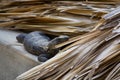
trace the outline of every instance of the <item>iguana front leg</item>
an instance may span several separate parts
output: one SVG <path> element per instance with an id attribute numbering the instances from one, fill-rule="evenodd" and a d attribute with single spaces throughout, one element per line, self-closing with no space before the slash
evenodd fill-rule
<path id="1" fill-rule="evenodd" d="M 42 62 L 44 62 L 56 55 L 58 53 L 59 49 L 56 49 L 55 46 L 56 45 L 63 42 L 67 41 L 69 38 L 69 36 L 63 35 L 60 36 L 55 38 L 50 41 L 47 46 L 48 48 L 47 52 L 49 53 L 47 54 L 41 54 L 38 56 L 38 60 Z"/>
<path id="2" fill-rule="evenodd" d="M 52 52 L 56 49 L 55 46 L 56 45 L 63 42 L 67 41 L 69 38 L 70 37 L 66 35 L 62 35 L 60 36 L 55 38 L 48 43 L 48 53 L 54 53 Z"/>

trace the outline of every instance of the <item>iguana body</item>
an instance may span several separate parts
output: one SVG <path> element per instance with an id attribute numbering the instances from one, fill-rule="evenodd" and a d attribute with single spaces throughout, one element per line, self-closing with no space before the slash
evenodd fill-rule
<path id="1" fill-rule="evenodd" d="M 50 38 L 41 32 L 39 31 L 34 31 L 36 32 L 32 32 L 28 34 L 21 34 L 16 37 L 18 41 L 18 42 L 23 43 L 25 49 L 29 52 L 35 55 L 36 55 L 40 56 L 38 58 L 38 60 L 43 61 L 45 61 L 49 58 L 53 57 L 59 50 L 60 49 L 56 49 L 53 47 L 57 44 L 68 40 L 69 37 L 67 36 L 61 36 L 57 37 L 52 40 L 50 40 Z M 43 55 L 43 59 L 42 57 Z M 43 60 L 44 59 L 46 60 Z"/>

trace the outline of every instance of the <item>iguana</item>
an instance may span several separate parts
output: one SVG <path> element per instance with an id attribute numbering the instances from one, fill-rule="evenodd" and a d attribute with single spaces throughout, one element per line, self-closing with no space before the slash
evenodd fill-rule
<path id="1" fill-rule="evenodd" d="M 68 40 L 69 38 L 70 37 L 66 35 L 62 35 L 51 40 L 51 39 L 42 32 L 38 31 L 33 31 L 35 32 L 27 33 L 29 34 L 23 33 L 21 34 L 16 37 L 16 38 L 18 41 L 19 42 L 23 44 L 25 49 L 30 53 L 38 56 L 38 60 L 42 62 L 44 62 L 54 56 L 59 50 L 60 49 L 57 49 L 54 47 L 55 45 L 63 42 Z"/>

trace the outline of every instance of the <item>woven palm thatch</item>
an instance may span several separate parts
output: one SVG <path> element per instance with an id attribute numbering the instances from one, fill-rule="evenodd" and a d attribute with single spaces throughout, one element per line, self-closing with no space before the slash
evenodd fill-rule
<path id="1" fill-rule="evenodd" d="M 113 11 L 105 15 L 98 23 L 95 27 L 94 31 L 88 33 L 83 35 L 79 35 L 70 39 L 70 40 L 61 44 L 55 46 L 58 47 L 59 47 L 70 44 L 70 45 L 66 47 L 61 51 L 54 57 L 46 62 L 28 71 L 17 77 L 17 80 L 119 80 L 120 78 L 120 47 L 120 43 L 119 45 L 120 39 L 119 32 L 120 28 L 119 24 L 120 14 L 120 6 Z M 110 25 L 112 24 L 110 23 L 118 23 L 116 24 Z"/>
<path id="2" fill-rule="evenodd" d="M 63 43 L 59 44 L 55 46 L 57 48 L 64 47 L 56 56 L 44 63 L 35 67 L 32 69 L 22 74 L 15 79 L 18 80 L 119 80 L 120 78 L 120 21 L 119 23 L 120 17 L 120 1 L 118 0 L 102 0 L 98 2 L 98 1 L 78 1 L 52 1 L 48 0 L 44 1 L 36 0 L 25 0 L 17 1 L 10 0 L 7 4 L 5 0 L 1 2 L 0 9 L 0 26 L 1 28 L 10 29 L 21 29 L 33 31 L 35 30 L 39 30 L 52 35 L 59 35 L 66 34 L 71 36 L 71 38 L 67 41 Z"/>
<path id="3" fill-rule="evenodd" d="M 58 35 L 65 34 L 69 35 L 74 36 L 77 34 L 83 34 L 91 31 L 94 27 L 93 25 L 95 25 L 97 21 L 101 18 L 101 16 L 111 11 L 119 5 L 119 1 L 115 1 L 113 0 L 106 2 L 96 2 L 90 1 L 92 2 L 86 1 L 81 2 L 79 1 L 51 1 L 47 0 L 44 2 L 45 1 L 33 0 L 7 0 L 9 1 L 3 0 L 0 4 L 0 27 L 6 28 L 9 29 L 23 29 L 31 31 L 36 30 L 44 31 L 46 33 L 54 35 Z"/>

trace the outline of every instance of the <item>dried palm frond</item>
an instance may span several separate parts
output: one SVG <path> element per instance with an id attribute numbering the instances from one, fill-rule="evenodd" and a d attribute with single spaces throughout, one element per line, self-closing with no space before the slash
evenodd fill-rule
<path id="1" fill-rule="evenodd" d="M 118 6 L 119 6 L 120 2 L 118 1 L 110 0 L 105 2 L 101 1 L 97 2 L 89 1 L 85 1 L 83 0 L 83 2 L 77 1 L 61 1 L 39 0 L 2 0 L 0 4 L 0 26 L 1 28 L 14 29 L 23 29 L 32 31 L 37 30 L 39 30 L 49 34 L 56 35 L 66 34 L 68 35 L 75 36 L 79 34 L 82 34 L 90 32 L 96 27 L 94 26 L 103 15 L 108 13 Z"/>
<path id="2" fill-rule="evenodd" d="M 37 66 L 26 72 L 17 77 L 16 80 L 116 80 L 114 79 L 119 80 L 120 78 L 119 70 L 120 56 L 120 27 L 119 23 L 120 15 L 120 7 L 119 7 L 107 14 L 99 21 L 92 32 L 89 32 L 83 35 L 79 35 L 68 40 L 68 41 L 61 44 L 56 45 L 55 47 L 57 48 L 61 47 L 66 46 L 65 48 L 61 50 L 58 54 L 46 62 L 42 64 Z M 117 22 L 117 24 L 113 26 L 114 25 L 110 25 L 111 23 L 115 23 L 113 22 Z M 107 28 L 105 27 L 107 24 Z M 110 15 L 113 14 L 112 16 Z"/>
<path id="3" fill-rule="evenodd" d="M 109 74 L 106 79 L 107 80 L 119 80 L 120 78 L 120 63 L 118 63 L 115 67 Z"/>

